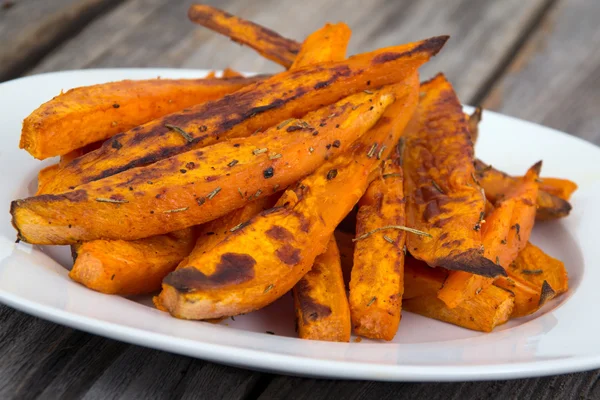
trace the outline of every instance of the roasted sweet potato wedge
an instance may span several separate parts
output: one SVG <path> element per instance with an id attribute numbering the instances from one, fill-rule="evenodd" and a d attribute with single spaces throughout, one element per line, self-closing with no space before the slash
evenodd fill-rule
<path id="1" fill-rule="evenodd" d="M 518 180 L 486 164 L 479 160 L 476 160 L 475 165 L 476 172 L 475 176 L 481 186 L 485 191 L 486 198 L 493 203 L 504 198 Z M 536 219 L 541 220 L 551 220 L 561 218 L 568 215 L 572 207 L 568 201 L 547 192 L 540 188 L 538 194 Z"/>
<path id="2" fill-rule="evenodd" d="M 43 194 L 43 186 L 47 184 L 50 180 L 54 179 L 56 175 L 60 169 L 58 162 L 57 164 L 53 164 L 45 167 L 40 170 L 37 177 L 38 183 L 38 187 L 36 195 Z"/>
<path id="3" fill-rule="evenodd" d="M 216 79 L 157 79 L 133 81 L 128 80 L 75 88 L 59 95 L 39 107 L 24 120 L 21 137 L 20 146 L 36 158 L 41 159 L 63 155 L 92 143 L 108 139 L 118 133 L 179 110 L 224 96 L 261 79 L 261 77 Z"/>
<path id="4" fill-rule="evenodd" d="M 235 42 L 248 46 L 256 51 L 264 57 L 288 68 L 292 65 L 300 49 L 300 45 L 295 41 L 285 38 L 273 31 L 254 23 L 238 17 L 217 8 L 201 4 L 196 4 L 189 7 L 188 16 L 191 21 L 228 37 Z"/>
<path id="5" fill-rule="evenodd" d="M 515 299 L 515 308 L 511 316 L 516 317 L 524 316 L 535 312 L 549 300 L 567 291 L 568 287 L 568 274 L 562 262 L 548 255 L 535 245 L 528 243 L 526 247 L 521 251 L 515 260 L 507 269 L 508 277 L 501 277 L 495 280 L 494 284 L 514 293 Z"/>
<path id="6" fill-rule="evenodd" d="M 448 308 L 436 295 L 437 290 L 442 286 L 445 278 L 445 271 L 438 268 L 433 269 L 421 262 L 408 257 L 405 266 L 405 294 L 402 305 L 404 310 L 463 327 L 469 329 L 486 332 L 491 332 L 495 327 L 504 323 L 509 319 L 515 303 L 513 295 L 509 292 L 492 285 L 482 291 L 476 296 L 461 303 L 456 308 Z"/>
<path id="7" fill-rule="evenodd" d="M 372 182 L 359 204 L 356 232 L 357 240 L 355 244 L 354 259 L 351 275 L 349 298 L 353 329 L 356 334 L 368 338 L 390 340 L 394 338 L 401 319 L 401 306 L 404 284 L 404 251 L 406 236 L 406 231 L 391 229 L 379 231 L 369 235 L 373 231 L 386 226 L 405 226 L 405 217 L 402 170 L 400 166 L 390 159 L 384 165 L 383 174 Z"/>
<path id="8" fill-rule="evenodd" d="M 535 221 L 536 209 L 536 201 L 538 193 L 538 183 L 541 161 L 532 167 L 524 178 L 516 184 L 503 200 L 498 203 L 496 208 L 481 221 L 482 240 L 485 248 L 484 255 L 489 259 L 494 261 L 505 269 L 516 259 L 519 253 L 527 244 Z M 451 271 L 443 287 L 438 293 L 438 298 L 444 302 L 449 308 L 454 308 L 462 302 L 475 296 L 494 282 L 494 278 L 485 277 L 468 273 L 463 271 Z"/>
<path id="9" fill-rule="evenodd" d="M 177 266 L 191 251 L 195 242 L 195 235 L 192 227 L 172 233 L 134 241 L 110 240 L 98 240 L 84 243 L 76 248 L 74 252 L 75 261 L 69 277 L 91 289 L 107 294 L 130 295 L 136 295 L 154 292 L 160 289 L 163 278 Z"/>
<path id="10" fill-rule="evenodd" d="M 467 121 L 468 125 L 468 129 L 470 136 L 471 140 L 474 145 L 477 141 L 479 132 L 479 124 L 482 118 L 482 108 L 478 107 L 473 111 L 473 113 L 468 116 Z"/>
<path id="11" fill-rule="evenodd" d="M 545 177 L 540 180 L 539 185 L 540 189 L 550 194 L 558 197 L 564 200 L 568 201 L 571 197 L 573 193 L 577 190 L 578 186 L 576 183 L 567 179 Z"/>
<path id="12" fill-rule="evenodd" d="M 47 187 L 50 193 L 59 193 L 88 182 L 104 178 L 131 168 L 147 165 L 183 152 L 207 146 L 223 139 L 247 136 L 257 131 L 262 131 L 287 119 L 300 117 L 308 112 L 337 101 L 351 94 L 401 81 L 412 75 L 415 70 L 441 49 L 448 37 L 437 37 L 431 39 L 400 46 L 386 48 L 352 57 L 348 60 L 319 64 L 281 73 L 217 100 L 207 102 L 184 111 L 166 116 L 113 137 L 99 149 L 75 160 L 62 169 L 60 179 L 55 179 L 53 187 Z"/>
<path id="13" fill-rule="evenodd" d="M 459 270 L 490 277 L 506 273 L 502 268 L 484 256 L 480 228 L 481 216 L 484 212 L 485 198 L 474 180 L 473 149 L 462 107 L 448 81 L 441 74 L 421 85 L 421 98 L 414 118 L 405 136 L 403 159 L 405 183 L 407 226 L 429 233 L 432 237 L 413 235 L 407 236 L 407 247 L 412 255 L 433 267 L 438 266 L 451 270 Z"/>
<path id="14" fill-rule="evenodd" d="M 341 267 L 339 251 L 333 234 L 327 246 L 327 250 L 316 258 L 312 267 L 300 280 L 294 287 L 293 292 L 296 317 L 299 337 L 303 339 L 331 341 L 349 342 L 351 334 L 351 327 L 350 312 Z"/>
<path id="15" fill-rule="evenodd" d="M 235 232 L 202 257 L 188 262 L 188 266 L 175 271 L 165 278 L 160 298 L 163 306 L 173 315 L 180 318 L 195 319 L 217 318 L 251 311 L 265 306 L 291 289 L 312 266 L 316 256 L 324 251 L 336 226 L 353 207 L 367 188 L 371 174 L 380 164 L 377 154 L 384 160 L 416 107 L 418 95 L 418 79 L 415 74 L 407 83 L 395 85 L 396 101 L 373 128 L 353 144 L 349 150 L 329 160 L 291 190 L 286 191 L 275 207 L 251 220 L 248 224 Z M 401 120 L 396 117 L 400 114 L 405 116 Z"/>
<path id="16" fill-rule="evenodd" d="M 330 61 L 340 61 L 346 59 L 346 52 L 351 33 L 350 28 L 344 23 L 331 24 L 327 23 L 324 27 L 314 32 L 306 38 L 301 47 L 300 51 L 295 59 L 291 69 L 296 69 L 308 65 Z"/>
<path id="17" fill-rule="evenodd" d="M 239 72 L 228 67 L 223 70 L 222 75 L 223 78 L 234 78 L 243 77 L 243 74 Z"/>
<path id="18" fill-rule="evenodd" d="M 272 193 L 295 182 L 324 163 L 326 159 L 342 152 L 373 126 L 394 98 L 391 87 L 373 92 L 356 94 L 306 115 L 305 119 L 285 121 L 262 133 L 217 144 L 201 150 L 193 150 L 145 167 L 133 169 L 104 179 L 80 186 L 77 190 L 56 195 L 48 194 L 12 202 L 13 221 L 23 241 L 40 244 L 65 244 L 100 239 L 134 240 L 170 232 L 213 220 L 255 199 Z"/>

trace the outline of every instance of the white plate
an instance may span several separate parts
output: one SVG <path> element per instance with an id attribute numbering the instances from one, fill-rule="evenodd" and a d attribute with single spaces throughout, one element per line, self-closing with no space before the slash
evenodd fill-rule
<path id="1" fill-rule="evenodd" d="M 217 324 L 178 320 L 152 308 L 148 297 L 132 300 L 93 292 L 69 280 L 66 267 L 71 265 L 66 248 L 46 248 L 14 243 L 15 237 L 8 212 L 2 213 L 0 220 L 0 302 L 33 315 L 89 332 L 132 343 L 236 366 L 307 376 L 398 381 L 476 380 L 527 377 L 572 372 L 600 367 L 599 323 L 594 309 L 600 304 L 600 269 L 598 263 L 600 255 L 596 232 L 600 223 L 600 149 L 584 141 L 547 128 L 486 111 L 483 119 L 477 153 L 484 160 L 510 173 L 521 174 L 537 160 L 544 159 L 543 175 L 569 177 L 580 185 L 572 201 L 574 208 L 569 218 L 556 222 L 536 225 L 531 240 L 550 254 L 565 261 L 570 275 L 571 289 L 569 293 L 553 301 L 533 316 L 511 321 L 490 334 L 477 333 L 405 312 L 395 340 L 390 343 L 369 341 L 342 343 L 306 341 L 295 338 L 291 296 L 287 295 L 266 309 Z M 21 122 L 31 111 L 63 89 L 126 78 L 177 77 L 201 77 L 206 71 L 155 69 L 122 69 L 74 71 L 33 76 L 0 84 L 0 169 L 2 176 L 0 187 L 0 203 L 8 210 L 10 200 L 31 195 L 35 189 L 37 171 L 48 162 L 40 163 L 18 148 Z"/>

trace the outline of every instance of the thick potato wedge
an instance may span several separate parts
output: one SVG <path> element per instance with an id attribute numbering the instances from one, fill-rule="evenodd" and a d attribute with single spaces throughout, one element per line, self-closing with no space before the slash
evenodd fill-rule
<path id="1" fill-rule="evenodd" d="M 418 97 L 418 78 L 415 73 L 407 83 L 394 85 L 396 101 L 373 128 L 353 144 L 349 150 L 328 161 L 307 177 L 299 182 L 295 189 L 286 191 L 275 207 L 251 220 L 249 224 L 235 232 L 202 257 L 194 260 L 189 260 L 189 266 L 176 270 L 165 278 L 160 298 L 163 305 L 176 317 L 191 319 L 218 318 L 247 312 L 266 306 L 291 289 L 312 266 L 316 256 L 324 251 L 335 228 L 361 197 L 366 189 L 372 172 L 379 167 L 381 161 L 373 154 L 379 154 L 384 160 L 415 109 Z"/>
<path id="2" fill-rule="evenodd" d="M 499 202 L 496 208 L 481 221 L 482 238 L 485 249 L 484 254 L 488 259 L 493 260 L 507 270 L 509 265 L 516 259 L 518 254 L 527 244 L 535 221 L 536 209 L 536 201 L 538 193 L 538 183 L 541 161 L 532 167 L 524 178 L 516 184 L 503 200 Z M 451 271 L 443 287 L 438 293 L 438 298 L 444 302 L 449 308 L 454 308 L 464 301 L 475 296 L 494 282 L 494 278 L 485 277 L 462 271 Z"/>
<path id="3" fill-rule="evenodd" d="M 408 311 L 463 327 L 469 329 L 486 332 L 490 332 L 497 326 L 506 322 L 509 318 L 513 309 L 515 301 L 513 295 L 509 292 L 491 285 L 476 296 L 463 302 L 453 309 L 447 307 L 436 295 L 437 291 L 443 284 L 446 272 L 439 268 L 430 268 L 425 263 L 407 257 L 405 268 L 405 295 L 403 301 L 403 309 Z"/>
<path id="4" fill-rule="evenodd" d="M 350 341 L 351 327 L 350 312 L 341 267 L 339 252 L 334 235 L 332 235 L 327 246 L 327 250 L 316 258 L 312 267 L 293 288 L 294 303 L 299 337 L 303 339 L 345 342 Z"/>
<path id="5" fill-rule="evenodd" d="M 383 175 L 373 181 L 360 201 L 357 218 L 356 237 L 361 239 L 355 242 L 354 262 L 351 274 L 349 298 L 353 329 L 356 334 L 368 338 L 390 340 L 394 338 L 401 319 L 401 306 L 404 284 L 404 252 L 406 232 L 392 229 L 378 232 L 366 237 L 364 235 L 384 226 L 405 226 L 405 217 L 402 168 L 390 159 L 384 164 Z"/>
<path id="6" fill-rule="evenodd" d="M 577 190 L 578 186 L 576 183 L 567 179 L 555 178 L 543 177 L 540 181 L 539 185 L 540 189 L 550 194 L 558 197 L 564 200 L 568 201 L 574 192 Z"/>
<path id="7" fill-rule="evenodd" d="M 515 307 L 511 317 L 521 317 L 535 312 L 549 300 L 567 291 L 568 287 L 568 274 L 562 262 L 548 255 L 535 245 L 528 243 L 508 269 L 508 277 L 499 277 L 493 284 L 514 293 L 515 299 Z"/>
<path id="8" fill-rule="evenodd" d="M 190 7 L 188 11 L 188 16 L 191 21 L 228 37 L 235 42 L 248 46 L 256 51 L 264 57 L 288 68 L 292 65 L 300 49 L 300 45 L 295 41 L 285 38 L 273 31 L 254 23 L 235 16 L 217 8 L 201 4 L 195 4 Z"/>
<path id="9" fill-rule="evenodd" d="M 355 56 L 347 60 L 304 67 L 294 71 L 283 72 L 217 100 L 207 102 L 184 111 L 166 116 L 113 137 L 99 149 L 75 160 L 62 169 L 60 178 L 53 181 L 54 185 L 46 190 L 52 193 L 59 193 L 88 182 L 104 178 L 134 167 L 146 165 L 177 154 L 213 144 L 223 139 L 247 136 L 258 130 L 262 131 L 287 119 L 304 115 L 327 104 L 333 103 L 351 94 L 401 81 L 412 75 L 415 70 L 441 49 L 448 37 L 437 37 L 423 41 L 379 50 Z"/>
<path id="10" fill-rule="evenodd" d="M 261 77 L 217 79 L 157 79 L 134 81 L 128 80 L 75 88 L 59 95 L 39 107 L 23 121 L 20 147 L 26 150 L 34 157 L 40 159 L 63 155 L 92 143 L 108 139 L 116 134 L 152 120 L 185 108 L 222 97 L 261 79 Z"/>
<path id="11" fill-rule="evenodd" d="M 98 240 L 84 243 L 74 249 L 75 262 L 68 276 L 73 280 L 82 284 L 89 288 L 103 293 L 123 295 L 136 295 L 154 292 L 160 289 L 163 278 L 177 266 L 190 252 L 194 245 L 196 237 L 192 228 L 188 228 L 172 233 L 134 241 L 110 240 Z"/>
<path id="12" fill-rule="evenodd" d="M 304 120 L 293 120 L 273 127 L 264 132 L 245 138 L 219 143 L 201 150 L 193 150 L 145 167 L 133 169 L 114 176 L 80 186 L 77 190 L 59 194 L 47 194 L 12 202 L 13 222 L 25 242 L 40 244 L 67 244 L 98 239 L 134 240 L 170 232 L 213 220 L 255 199 L 272 193 L 295 182 L 324 163 L 326 159 L 342 152 L 373 126 L 394 98 L 391 87 L 375 92 L 359 93 L 308 114 Z"/>
<path id="13" fill-rule="evenodd" d="M 412 235 L 407 236 L 407 248 L 414 257 L 424 261 L 432 267 L 438 266 L 451 270 L 459 270 L 490 277 L 505 274 L 503 268 L 484 257 L 480 228 L 480 219 L 484 212 L 485 199 L 474 180 L 473 149 L 462 107 L 448 81 L 441 74 L 421 85 L 421 98 L 414 118 L 405 136 L 403 163 L 407 203 L 406 208 L 408 226 L 429 233 L 431 237 Z"/>
<path id="14" fill-rule="evenodd" d="M 505 197 L 518 180 L 486 164 L 479 160 L 476 160 L 475 165 L 476 172 L 475 176 L 481 186 L 485 191 L 486 198 L 493 203 Z M 561 218 L 568 215 L 572 207 L 568 201 L 559 197 L 549 193 L 540 188 L 538 194 L 536 219 L 541 220 L 551 220 Z"/>
<path id="15" fill-rule="evenodd" d="M 330 61 L 340 61 L 346 59 L 346 52 L 351 33 L 350 28 L 344 23 L 330 24 L 328 23 L 322 28 L 314 32 L 306 38 L 293 64 L 290 69 L 296 69 L 305 66 Z"/>
<path id="16" fill-rule="evenodd" d="M 41 169 L 38 173 L 37 180 L 38 180 L 36 196 L 43 193 L 43 186 L 47 184 L 47 182 L 53 180 L 60 169 L 58 162 L 57 164 L 53 164 L 45 167 Z"/>

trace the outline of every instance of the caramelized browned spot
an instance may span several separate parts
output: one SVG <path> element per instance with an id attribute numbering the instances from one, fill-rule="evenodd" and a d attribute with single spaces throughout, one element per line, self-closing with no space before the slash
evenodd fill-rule
<path id="1" fill-rule="evenodd" d="M 210 275 L 206 275 L 194 267 L 190 266 L 177 270 L 171 273 L 164 279 L 164 283 L 172 286 L 180 292 L 185 293 L 196 291 L 209 290 L 242 283 L 251 280 L 254 276 L 254 267 L 257 261 L 248 254 L 226 253 L 221 256 L 220 263 L 216 266 L 214 273 Z"/>
<path id="2" fill-rule="evenodd" d="M 300 249 L 295 248 L 288 244 L 286 244 L 275 251 L 278 258 L 284 263 L 291 266 L 298 264 L 301 260 L 300 255 L 301 254 Z"/>
<path id="3" fill-rule="evenodd" d="M 539 306 L 542 306 L 547 301 L 555 297 L 556 293 L 547 281 L 544 280 L 541 290 L 539 302 Z"/>
<path id="4" fill-rule="evenodd" d="M 283 227 L 278 225 L 273 225 L 270 229 L 266 231 L 266 235 L 276 240 L 283 241 L 290 241 L 294 239 L 293 235 L 290 231 Z"/>
<path id="5" fill-rule="evenodd" d="M 495 277 L 500 275 L 507 276 L 506 272 L 501 266 L 496 264 L 492 261 L 484 257 L 482 252 L 475 249 L 469 249 L 467 251 L 439 260 L 437 266 L 452 270 L 459 270 L 489 277 Z"/>
<path id="6" fill-rule="evenodd" d="M 330 307 L 320 304 L 309 295 L 311 288 L 307 281 L 302 278 L 297 284 L 295 289 L 297 294 L 303 319 L 304 324 L 308 324 L 317 320 L 331 315 L 332 311 Z"/>

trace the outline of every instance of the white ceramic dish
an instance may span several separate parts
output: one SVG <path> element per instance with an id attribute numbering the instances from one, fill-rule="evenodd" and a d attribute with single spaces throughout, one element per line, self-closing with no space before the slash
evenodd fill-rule
<path id="1" fill-rule="evenodd" d="M 128 299 L 96 293 L 69 280 L 66 267 L 70 267 L 69 251 L 64 248 L 42 248 L 25 244 L 15 244 L 15 232 L 11 226 L 8 211 L 0 215 L 0 302 L 33 315 L 89 332 L 132 343 L 236 366 L 307 376 L 398 381 L 477 380 L 525 377 L 565 373 L 600 367 L 599 322 L 594 311 L 600 300 L 597 284 L 600 280 L 600 251 L 596 234 L 600 221 L 600 149 L 579 139 L 544 127 L 485 111 L 477 152 L 479 157 L 510 173 L 521 174 L 537 160 L 544 159 L 543 175 L 569 177 L 581 186 L 573 198 L 574 209 L 569 218 L 561 221 L 536 225 L 532 240 L 550 254 L 564 260 L 569 270 L 571 286 L 569 293 L 553 301 L 533 316 L 511 321 L 490 334 L 474 332 L 405 312 L 396 340 L 390 343 L 368 341 L 344 343 L 305 341 L 295 338 L 291 298 L 287 295 L 266 309 L 217 324 L 177 320 L 153 308 L 148 298 Z M 21 122 L 26 115 L 63 89 L 115 80 L 160 77 L 200 77 L 207 71 L 159 69 L 114 69 L 60 72 L 24 78 L 0 84 L 0 172 L 0 202 L 7 211 L 10 200 L 30 195 L 35 191 L 37 170 L 51 161 L 40 163 L 18 148 Z"/>

